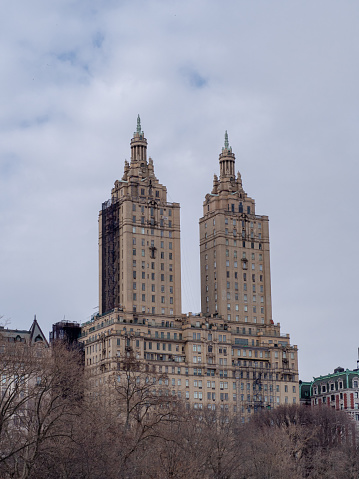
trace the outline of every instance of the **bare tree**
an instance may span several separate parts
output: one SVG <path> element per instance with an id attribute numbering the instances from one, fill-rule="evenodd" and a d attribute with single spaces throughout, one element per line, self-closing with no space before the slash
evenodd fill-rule
<path id="1" fill-rule="evenodd" d="M 20 343 L 8 343 L 4 342 L 1 346 L 0 369 L 1 379 L 0 420 L 0 445 L 1 449 L 0 470 L 3 476 L 25 479 L 31 477 L 32 471 L 36 469 L 38 461 L 44 456 L 49 454 L 60 437 L 63 444 L 67 441 L 71 441 L 74 418 L 79 414 L 82 397 L 82 368 L 80 362 L 76 360 L 73 353 L 58 345 L 52 351 Z"/>
<path id="2" fill-rule="evenodd" d="M 110 380 L 110 399 L 108 403 L 115 415 L 114 419 L 122 428 L 121 461 L 118 462 L 123 475 L 129 467 L 130 458 L 149 441 L 162 436 L 161 425 L 165 422 L 172 422 L 176 420 L 176 411 L 177 397 L 170 395 L 168 375 L 159 372 L 135 358 L 131 353 L 123 359 L 118 358 L 117 369 Z"/>

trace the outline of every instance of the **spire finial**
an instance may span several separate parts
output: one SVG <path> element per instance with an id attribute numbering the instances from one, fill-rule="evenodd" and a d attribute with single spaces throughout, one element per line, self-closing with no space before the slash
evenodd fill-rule
<path id="1" fill-rule="evenodd" d="M 226 150 L 227 148 L 227 151 L 229 147 L 228 134 L 226 129 L 225 133 L 225 137 L 224 146 Z"/>
<path id="2" fill-rule="evenodd" d="M 137 133 L 141 133 L 141 123 L 140 116 L 138 113 L 137 122 Z"/>

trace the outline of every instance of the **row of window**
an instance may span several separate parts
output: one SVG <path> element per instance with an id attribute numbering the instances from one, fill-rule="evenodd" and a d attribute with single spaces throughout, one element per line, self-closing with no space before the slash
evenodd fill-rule
<path id="1" fill-rule="evenodd" d="M 148 196 L 152 197 L 153 195 L 152 190 L 152 186 L 149 186 L 148 191 L 148 195 L 145 188 L 140 188 L 140 196 Z M 138 193 L 138 187 L 137 185 L 133 185 L 132 187 L 131 185 L 131 196 L 133 197 L 137 197 Z M 155 197 L 158 198 L 160 197 L 160 192 L 159 190 L 155 190 Z M 122 197 L 123 195 L 123 189 L 121 189 L 120 193 Z M 136 204 L 133 203 L 133 209 L 136 208 Z M 141 209 L 145 207 L 143 206 L 141 206 Z"/>
<path id="2" fill-rule="evenodd" d="M 245 282 L 243 285 L 243 290 L 247 292 L 247 283 L 246 285 L 247 279 L 247 273 L 243 273 L 243 281 Z M 252 274 L 252 282 L 255 283 L 256 279 L 255 274 Z M 263 283 L 263 275 L 259 275 L 259 281 Z M 216 282 L 217 278 L 217 273 L 218 272 L 214 271 L 214 279 Z M 228 279 L 230 277 L 230 273 L 228 270 L 226 275 Z M 239 278 L 238 277 L 237 272 L 235 272 L 234 275 L 235 279 Z M 227 289 L 231 288 L 230 287 L 230 282 L 227 282 Z M 238 290 L 238 283 L 235 283 L 235 289 Z M 206 275 L 206 276 L 206 281 L 208 281 L 210 276 Z M 215 289 L 217 289 L 217 283 L 215 283 Z"/>
<path id="3" fill-rule="evenodd" d="M 169 332 L 166 333 L 162 331 L 161 332 L 157 331 L 155 331 L 154 336 L 156 338 L 167 339 L 182 340 L 182 333 L 173 333 L 173 338 L 171 337 L 171 333 Z M 150 331 L 149 331 L 150 333 L 152 332 Z"/>
<path id="4" fill-rule="evenodd" d="M 142 313 L 147 313 L 156 314 L 156 309 L 155 307 L 151 307 L 151 311 L 148 307 L 146 312 L 146 306 L 142 306 L 141 309 Z M 165 308 L 161 308 L 161 312 L 160 314 L 162 315 L 166 314 Z M 133 312 L 137 312 L 137 305 L 133 305 Z M 169 309 L 169 314 L 172 315 L 174 313 L 172 308 Z"/>
<path id="5" fill-rule="evenodd" d="M 264 292 L 264 285 L 260 285 L 259 290 L 260 294 Z M 253 284 L 252 287 L 252 292 L 255 293 L 257 288 L 256 284 Z M 235 287 L 235 291 L 238 291 L 238 282 L 236 282 L 234 283 Z M 247 291 L 247 283 L 244 283 L 243 286 L 243 290 L 246 291 Z M 227 292 L 227 299 L 231 299 L 231 293 L 229 292 Z M 214 286 L 215 292 L 217 289 L 217 282 L 215 282 Z M 230 282 L 227 282 L 227 289 L 230 289 Z M 238 300 L 238 293 L 235 293 L 235 299 Z M 210 291 L 209 290 L 209 288 L 207 284 L 206 286 L 206 292 Z"/>
<path id="6" fill-rule="evenodd" d="M 146 223 L 145 218 L 146 217 L 142 216 L 140 218 L 140 223 L 141 225 L 145 225 Z M 151 218 L 149 222 L 149 224 L 153 226 L 155 225 L 155 221 L 154 218 Z M 164 227 L 165 225 L 165 223 L 163 219 L 160 219 L 160 227 Z M 132 217 L 132 221 L 136 226 L 136 216 L 134 216 Z M 171 228 L 172 228 L 172 222 L 170 219 L 168 222 L 168 227 Z"/>
<path id="7" fill-rule="evenodd" d="M 144 213 L 146 207 L 147 210 L 147 206 L 141 205 L 139 205 L 139 206 L 141 213 Z M 163 216 L 166 211 L 166 209 L 160 208 L 159 210 L 160 216 Z M 150 208 L 150 215 L 153 216 L 154 216 L 155 208 L 151 207 Z M 135 212 L 137 208 L 135 203 L 133 203 L 132 206 L 132 211 L 134 211 Z M 168 209 L 168 216 L 172 216 L 172 209 Z M 145 189 L 141 189 L 141 195 L 144 194 Z M 156 196 L 158 196 L 157 194 Z"/>
<path id="8" fill-rule="evenodd" d="M 236 229 L 232 229 L 234 230 L 230 233 L 234 236 L 232 237 L 237 237 L 237 231 Z M 246 238 L 246 232 L 244 231 L 243 230 L 241 235 L 243 240 L 244 239 Z M 250 239 L 254 239 L 255 237 L 254 233 L 252 230 L 250 233 Z M 257 238 L 259 240 L 263 239 L 261 233 L 258 233 Z M 229 232 L 228 228 L 225 228 L 225 235 L 228 236 Z M 216 229 L 213 229 L 213 236 L 216 236 Z M 205 233 L 205 239 L 208 239 L 208 235 L 209 234 Z M 262 247 L 258 248 L 261 249 L 261 248 Z"/>
<path id="9" fill-rule="evenodd" d="M 315 395 L 319 393 L 324 393 L 338 389 L 343 389 L 343 381 L 338 381 L 337 383 L 337 387 L 336 389 L 336 384 L 334 382 L 327 385 L 328 384 L 324 384 L 317 386 L 313 387 L 313 394 Z M 359 380 L 353 380 L 353 388 L 358 388 Z"/>
<path id="10" fill-rule="evenodd" d="M 258 229 L 261 229 L 261 224 L 260 222 L 254 223 L 255 222 L 250 222 L 250 227 L 253 228 L 256 223 Z M 226 216 L 225 220 L 225 224 L 227 225 L 231 223 L 231 219 L 228 219 Z M 234 218 L 233 217 L 232 222 L 233 226 L 236 226 L 237 222 L 238 221 Z M 246 223 L 243 219 L 241 222 L 243 228 L 244 226 L 245 228 Z M 214 217 L 213 222 L 213 226 L 217 225 L 216 224 L 216 221 Z M 207 228 L 207 222 L 205 222 L 205 228 Z M 240 220 L 238 223 L 240 224 Z M 232 206 L 234 206 L 233 204 Z M 248 208 L 250 208 L 249 206 Z"/>
<path id="11" fill-rule="evenodd" d="M 133 272 L 133 279 L 137 279 L 137 272 L 135 269 Z M 173 265 L 171 264 L 168 265 L 169 271 L 170 272 L 174 271 L 173 270 Z M 142 279 L 146 279 L 146 275 L 144 271 L 142 271 L 141 278 Z M 152 262 L 151 265 L 151 269 L 155 269 L 155 263 Z M 161 271 L 164 271 L 164 263 L 161 263 Z M 149 274 L 148 277 L 149 279 Z"/>
<path id="12" fill-rule="evenodd" d="M 160 276 L 160 281 L 163 282 L 165 281 L 165 274 L 162 273 Z M 169 274 L 171 275 L 168 275 L 169 282 L 173 282 L 173 275 Z M 136 290 L 137 288 L 137 283 L 135 282 L 133 282 L 133 287 L 132 289 Z M 154 281 L 155 279 L 155 273 L 152 273 L 151 276 L 151 280 Z M 151 289 L 152 288 L 156 285 L 151 285 Z M 145 283 L 141 283 L 143 287 L 145 284 Z M 161 288 L 161 293 L 162 291 L 162 286 Z M 144 278 L 143 278 L 141 279 L 146 279 Z M 145 288 L 141 289 L 144 290 L 144 289 Z M 154 289 L 151 290 L 154 291 Z"/>
<path id="13" fill-rule="evenodd" d="M 237 259 L 237 250 L 235 250 L 234 249 L 233 254 L 234 259 Z M 260 262 L 261 261 L 263 260 L 263 255 L 264 254 L 260 253 L 258 258 Z M 242 260 L 245 260 L 246 258 L 246 252 L 243 252 L 242 255 Z M 230 256 L 230 252 L 227 248 L 226 250 L 226 257 L 228 257 Z M 251 259 L 254 260 L 255 260 L 255 253 L 251 253 Z M 214 250 L 213 253 L 213 257 L 216 258 L 216 250 Z M 208 260 L 208 254 L 205 254 L 205 260 Z M 254 269 L 253 267 L 252 269 Z"/>
<path id="14" fill-rule="evenodd" d="M 232 314 L 227 314 L 227 320 L 230 321 L 232 320 L 231 315 Z M 253 317 L 252 321 L 253 323 L 257 323 L 257 317 Z M 239 322 L 239 315 L 235 315 L 235 321 L 238 322 Z M 264 314 L 264 307 L 261 307 L 260 309 L 260 313 L 263 314 Z M 253 308 L 253 313 L 257 313 L 257 309 L 255 305 Z M 248 312 L 248 306 L 244 306 L 244 312 Z M 218 310 L 218 306 L 216 302 L 215 304 L 215 309 L 216 313 Z M 248 316 L 245 316 L 244 319 L 245 322 L 248 322 Z M 262 317 L 261 320 L 261 324 L 264 324 L 264 317 Z M 207 307 L 207 312 L 209 312 L 209 307 Z M 227 304 L 227 309 L 230 310 L 230 306 L 229 309 Z"/>
<path id="15" fill-rule="evenodd" d="M 251 249 L 255 249 L 255 244 L 257 244 L 257 243 L 251 242 L 250 243 L 250 247 Z M 246 248 L 246 242 L 244 239 L 242 242 L 242 247 L 245 248 Z M 262 250 L 262 243 L 258 243 L 258 250 Z M 233 242 L 233 246 L 237 246 L 237 240 L 234 240 Z M 216 241 L 214 238 L 213 243 L 213 247 L 217 246 L 216 245 Z M 208 249 L 208 244 L 206 241 L 205 245 L 205 249 Z M 226 239 L 226 245 L 229 245 L 229 241 L 230 240 Z M 227 233 L 225 234 L 228 234 L 228 230 Z"/>
<path id="16" fill-rule="evenodd" d="M 148 236 L 148 231 L 146 232 L 144 227 L 139 228 L 135 226 L 132 227 L 132 232 L 133 234 L 140 233 L 144 235 L 147 234 Z M 164 230 L 160 230 L 160 234 L 161 238 L 163 238 L 165 237 L 164 232 Z M 154 236 L 155 229 L 150 229 L 150 235 L 153 236 Z M 168 233 L 168 237 L 171 238 L 172 238 L 172 231 L 169 231 Z"/>
<path id="17" fill-rule="evenodd" d="M 234 228 L 232 232 L 231 232 L 233 235 L 233 237 L 237 237 L 237 230 L 235 229 Z M 252 230 L 250 233 L 250 239 L 254 239 L 255 237 L 254 233 Z M 244 240 L 246 237 L 247 236 L 245 231 L 244 232 L 243 230 L 241 235 Z M 263 239 L 261 233 L 258 233 L 257 238 L 259 240 Z M 230 233 L 229 232 L 228 228 L 225 228 L 225 234 L 226 236 Z M 216 229 L 214 229 L 213 232 L 213 236 L 216 236 Z M 209 234 L 205 233 L 205 239 L 208 239 L 208 235 Z"/>
<path id="18" fill-rule="evenodd" d="M 247 262 L 242 262 L 242 269 L 246 270 L 248 269 L 248 265 Z M 235 268 L 239 267 L 238 266 L 238 262 L 236 261 L 234 261 L 233 266 Z M 226 266 L 227 268 L 230 267 L 230 261 L 228 260 L 226 260 Z M 259 271 L 263 271 L 263 264 L 259 264 Z M 251 266 L 252 271 L 256 270 L 255 269 L 255 263 L 252 263 Z M 217 267 L 217 261 L 214 261 L 213 266 L 215 270 Z M 207 262 L 205 265 L 205 269 L 206 271 L 209 269 L 208 264 Z M 229 277 L 229 275 L 226 276 Z"/>
<path id="19" fill-rule="evenodd" d="M 146 250 L 145 249 L 141 249 L 141 255 L 143 258 L 146 254 Z M 136 256 L 137 255 L 137 251 L 136 248 L 133 248 L 133 256 Z M 169 242 L 168 245 L 170 250 L 172 250 L 172 242 Z M 162 240 L 161 242 L 161 248 L 164 248 L 163 244 L 165 243 Z"/>
<path id="20" fill-rule="evenodd" d="M 178 362 L 180 363 L 185 361 L 185 357 L 181 355 L 171 354 L 161 354 L 145 353 L 145 358 L 146 360 L 163 361 L 173 361 Z"/>
<path id="21" fill-rule="evenodd" d="M 165 293 L 165 285 L 160 285 L 160 289 L 161 293 Z M 146 290 L 146 285 L 145 283 L 141 283 L 141 290 L 144 291 Z M 151 291 L 154 292 L 155 292 L 155 284 L 151 284 Z M 172 294 L 173 294 L 173 286 L 169 286 L 169 293 Z M 137 288 L 137 283 L 133 283 L 133 289 L 136 290 Z M 135 276 L 134 279 L 136 279 Z"/>
<path id="22" fill-rule="evenodd" d="M 133 301 L 136 301 L 141 299 L 142 302 L 146 302 L 146 296 L 145 294 L 137 295 L 137 293 L 133 293 Z M 155 299 L 155 295 L 151 295 L 151 302 L 156 302 Z M 161 303 L 164 304 L 165 302 L 165 296 L 161 296 Z M 170 304 L 173 304 L 173 297 L 170 297 L 169 300 L 170 300 Z M 137 297 L 138 295 L 138 299 Z"/>
<path id="23" fill-rule="evenodd" d="M 150 350 L 154 349 L 155 350 L 172 351 L 172 343 L 163 343 L 155 342 L 157 343 L 152 343 L 152 341 L 145 341 L 144 344 L 144 349 L 147 350 L 147 349 Z M 176 352 L 180 351 L 180 345 L 176 344 L 177 345 L 173 345 L 173 350 L 178 351 Z M 162 348 L 161 346 L 162 344 Z"/>
<path id="24" fill-rule="evenodd" d="M 269 396 L 255 395 L 251 396 L 250 394 L 246 395 L 240 394 L 242 395 L 238 395 L 238 399 L 242 402 L 252 402 L 262 402 L 270 404 L 280 404 L 280 396 Z M 194 391 L 193 395 L 193 399 L 203 400 L 203 393 L 200 391 Z M 218 398 L 222 401 L 229 401 L 229 393 L 220 393 Z M 207 400 L 216 400 L 216 392 L 207 392 Z M 237 394 L 233 392 L 232 396 L 232 400 L 237 402 Z M 186 391 L 186 399 L 188 400 L 190 399 L 190 395 L 189 391 Z M 286 395 L 285 399 L 285 403 L 288 404 L 290 399 Z M 202 409 L 202 404 L 197 404 L 197 408 Z M 296 399 L 295 396 L 292 400 L 294 405 L 296 403 Z M 248 409 L 248 412 L 251 412 L 251 409 Z M 196 402 L 194 406 L 196 409 Z M 228 411 L 228 405 L 226 409 Z"/>

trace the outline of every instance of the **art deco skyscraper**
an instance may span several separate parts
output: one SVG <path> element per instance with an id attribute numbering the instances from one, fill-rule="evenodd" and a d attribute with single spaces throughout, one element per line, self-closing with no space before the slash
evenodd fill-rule
<path id="1" fill-rule="evenodd" d="M 270 264 L 268 217 L 255 215 L 255 201 L 246 194 L 243 188 L 240 172 L 235 175 L 235 156 L 228 142 L 228 136 L 226 131 L 224 146 L 219 156 L 220 170 L 220 177 L 214 176 L 213 189 L 205 198 L 203 205 L 203 216 L 200 221 L 201 302 L 203 315 L 219 315 L 233 322 L 269 325 L 272 319 L 271 301 Z"/>
<path id="2" fill-rule="evenodd" d="M 99 214 L 99 260 L 100 314 L 104 314 L 115 308 L 120 308 L 126 311 L 172 316 L 181 314 L 180 228 L 180 204 L 167 202 L 167 189 L 156 179 L 152 158 L 147 159 L 147 141 L 141 128 L 139 116 L 137 122 L 137 129 L 131 141 L 131 159 L 129 164 L 126 160 L 122 180 L 117 180 L 112 190 L 111 199 L 104 203 Z"/>
<path id="3" fill-rule="evenodd" d="M 168 203 L 166 189 L 155 176 L 152 159 L 147 159 L 147 143 L 138 118 L 137 130 L 131 141 L 131 161 L 125 164 L 123 178 L 115 182 L 110 201 L 103 203 L 99 218 L 100 296 L 100 311 L 82 326 L 81 340 L 85 351 L 85 366 L 90 372 L 90 394 L 101 398 L 100 389 L 110 384 L 109 378 L 118 373 L 120 362 L 132 356 L 163 377 L 160 394 L 176 396 L 185 402 L 188 407 L 217 409 L 240 416 L 242 421 L 255 411 L 285 403 L 298 403 L 298 369 L 297 346 L 291 345 L 289 334 L 281 335 L 280 324 L 272 321 L 271 304 L 268 217 L 255 215 L 255 202 L 244 193 L 240 175 L 235 176 L 235 159 L 226 134 L 224 147 L 220 156 L 220 179 L 215 176 L 212 192 L 206 195 L 203 216 L 200 220 L 200 245 L 202 296 L 202 314 L 181 314 L 180 231 L 179 203 Z"/>

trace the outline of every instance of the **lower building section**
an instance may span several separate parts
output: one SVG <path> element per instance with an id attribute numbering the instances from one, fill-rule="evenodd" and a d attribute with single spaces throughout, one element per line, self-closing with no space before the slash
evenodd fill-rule
<path id="1" fill-rule="evenodd" d="M 280 335 L 280 324 L 248 326 L 244 323 L 237 325 L 220 317 L 208 317 L 192 314 L 170 317 L 126 312 L 117 308 L 105 315 L 96 315 L 88 322 L 82 325 L 81 341 L 85 350 L 85 367 L 89 373 L 90 395 L 102 394 L 102 389 L 111 384 L 115 376 L 121 377 L 121 368 L 124 361 L 131 359 L 145 364 L 149 371 L 158 374 L 159 393 L 178 397 L 191 407 L 199 409 L 206 408 L 222 410 L 241 415 L 243 422 L 252 412 L 266 408 L 270 409 L 278 405 L 299 403 L 297 347 L 291 345 L 289 335 Z"/>

